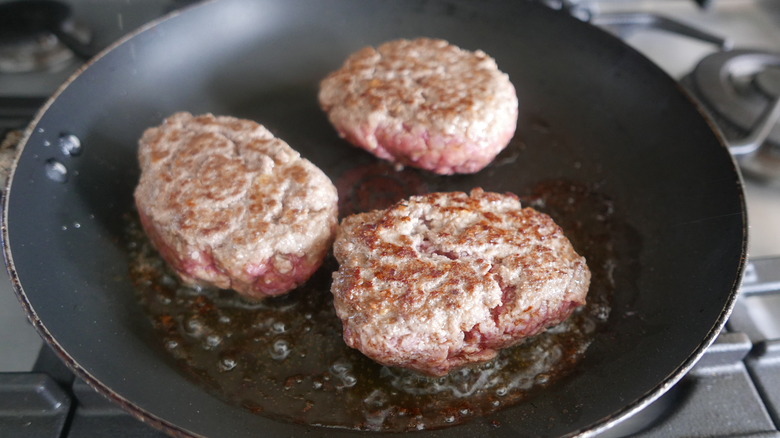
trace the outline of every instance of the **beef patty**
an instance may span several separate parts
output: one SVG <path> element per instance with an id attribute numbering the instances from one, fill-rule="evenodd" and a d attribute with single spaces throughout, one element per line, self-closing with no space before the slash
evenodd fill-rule
<path id="1" fill-rule="evenodd" d="M 421 38 L 413 40 L 395 40 L 381 45 L 377 48 L 367 47 L 351 55 L 340 69 L 327 76 L 320 84 L 319 103 L 340 135 L 353 144 L 389 161 L 429 170 L 439 174 L 474 173 L 488 165 L 513 137 L 518 117 L 518 102 L 514 88 L 507 75 L 498 70 L 495 60 L 481 51 L 466 51 L 439 39 Z"/>
<path id="2" fill-rule="evenodd" d="M 166 119 L 161 126 L 146 130 L 139 142 L 141 177 L 135 192 L 135 199 L 142 225 L 160 254 L 186 282 L 231 289 L 255 299 L 287 292 L 308 279 L 327 255 L 337 226 L 337 191 L 324 173 L 283 141 L 275 137 L 264 127 L 252 121 L 208 114 L 196 116 L 181 111 Z"/>
<path id="3" fill-rule="evenodd" d="M 343 335 L 347 344 L 382 364 L 413 369 L 429 375 L 444 375 L 456 367 L 493 358 L 500 349 L 514 345 L 566 319 L 579 306 L 584 305 L 590 281 L 590 274 L 585 259 L 577 254 L 559 226 L 547 215 L 530 208 L 522 208 L 516 195 L 485 192 L 476 188 L 470 193 L 433 193 L 404 200 L 387 209 L 352 215 L 343 220 L 334 245 L 334 253 L 340 265 L 332 285 L 335 308 L 343 324 Z"/>

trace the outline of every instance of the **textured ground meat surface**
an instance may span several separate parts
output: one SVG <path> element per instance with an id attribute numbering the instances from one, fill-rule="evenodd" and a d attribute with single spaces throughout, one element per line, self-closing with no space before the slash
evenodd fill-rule
<path id="1" fill-rule="evenodd" d="M 327 76 L 320 84 L 319 103 L 340 135 L 350 142 L 386 160 L 429 170 L 439 174 L 474 173 L 488 165 L 513 137 L 518 117 L 518 102 L 514 88 L 507 75 L 499 71 L 495 60 L 481 51 L 466 51 L 439 39 L 420 38 L 413 40 L 393 40 L 376 48 L 367 47 L 351 55 L 340 69 Z"/>
<path id="2" fill-rule="evenodd" d="M 514 345 L 564 320 L 585 301 L 590 281 L 590 274 L 585 259 L 577 254 L 559 226 L 547 215 L 530 208 L 522 208 L 515 195 L 491 193 L 476 189 L 469 194 L 460 192 L 438 193 L 412 197 L 387 209 L 353 215 L 344 219 L 334 245 L 334 253 L 340 265 L 332 285 L 336 312 L 342 321 L 346 343 L 382 364 L 413 369 L 429 375 L 444 375 L 456 367 L 493 358 L 499 349 Z"/>
<path id="3" fill-rule="evenodd" d="M 186 282 L 235 290 L 248 297 L 257 298 L 284 293 L 305 282 L 320 265 L 328 252 L 337 226 L 337 195 L 335 187 L 323 172 L 262 126 L 252 121 L 208 114 L 197 116 L 182 112 L 172 115 L 160 126 L 146 130 L 139 142 L 139 157 L 142 173 L 134 196 L 143 227 L 162 256 Z"/>

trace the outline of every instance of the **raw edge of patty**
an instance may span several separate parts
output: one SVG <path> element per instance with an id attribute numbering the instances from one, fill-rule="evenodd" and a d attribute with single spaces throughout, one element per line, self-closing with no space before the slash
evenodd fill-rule
<path id="1" fill-rule="evenodd" d="M 547 215 L 530 208 L 522 208 L 515 195 L 490 193 L 475 188 L 469 195 L 460 192 L 438 193 L 412 197 L 387 209 L 352 215 L 343 220 L 334 245 L 334 254 L 340 264 L 332 285 L 335 309 L 343 324 L 345 342 L 379 363 L 412 369 L 426 374 L 440 376 L 464 365 L 492 359 L 500 351 L 567 319 L 575 309 L 585 303 L 591 277 L 585 259 L 577 254 L 559 226 Z"/>
<path id="2" fill-rule="evenodd" d="M 232 289 L 249 298 L 258 299 L 287 292 L 305 282 L 318 268 L 329 251 L 337 226 L 337 192 L 331 181 L 322 171 L 261 125 L 249 120 L 208 114 L 196 116 L 181 111 L 169 117 L 159 126 L 147 129 L 139 142 L 139 157 L 142 173 L 134 195 L 142 226 L 163 258 L 186 283 Z"/>
<path id="3" fill-rule="evenodd" d="M 518 102 L 514 87 L 506 74 L 499 70 L 494 59 L 479 50 L 473 52 L 461 49 L 441 39 L 420 38 L 412 40 L 399 39 L 385 43 L 375 48 L 367 47 L 349 56 L 341 68 L 333 72 L 321 81 L 319 96 L 320 105 L 339 134 L 349 142 L 391 162 L 425 169 L 439 174 L 474 173 L 484 168 L 505 148 L 515 133 L 518 114 Z"/>

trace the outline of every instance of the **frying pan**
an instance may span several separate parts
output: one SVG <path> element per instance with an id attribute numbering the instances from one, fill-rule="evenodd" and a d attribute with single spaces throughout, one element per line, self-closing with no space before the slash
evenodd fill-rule
<path id="1" fill-rule="evenodd" d="M 745 257 L 746 217 L 740 177 L 719 136 L 675 82 L 642 56 L 609 35 L 566 16 L 528 2 L 309 0 L 227 0 L 195 6 L 148 26 L 105 51 L 78 73 L 46 104 L 27 131 L 4 198 L 3 233 L 5 257 L 15 290 L 39 333 L 77 374 L 137 417 L 177 436 L 352 436 L 362 432 L 324 428 L 269 418 L 229 404 L 196 384 L 173 363 L 139 304 L 129 277 L 123 223 L 133 212 L 132 193 L 139 174 L 135 153 L 140 133 L 177 110 L 235 115 L 263 122 L 336 180 L 351 168 L 375 159 L 339 140 L 316 105 L 317 82 L 355 49 L 400 37 L 441 37 L 467 49 L 481 49 L 493 56 L 515 84 L 521 104 L 518 132 L 499 163 L 475 175 L 436 177 L 420 172 L 432 189 L 465 190 L 482 185 L 485 190 L 523 192 L 544 181 L 564 181 L 592 188 L 610 200 L 614 213 L 631 233 L 632 252 L 613 266 L 615 285 L 609 318 L 571 374 L 525 401 L 449 429 L 422 431 L 419 436 L 534 436 L 591 435 L 608 428 L 658 398 L 690 369 L 722 328 L 733 304 Z"/>

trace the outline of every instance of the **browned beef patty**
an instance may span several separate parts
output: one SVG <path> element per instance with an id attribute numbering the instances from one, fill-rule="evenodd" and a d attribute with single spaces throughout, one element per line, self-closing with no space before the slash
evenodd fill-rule
<path id="1" fill-rule="evenodd" d="M 257 298 L 284 293 L 305 282 L 320 265 L 329 250 L 337 225 L 337 195 L 335 187 L 324 173 L 283 141 L 275 137 L 264 127 L 252 121 L 208 114 L 197 116 L 182 112 L 171 116 L 159 126 L 146 130 L 140 140 L 139 158 L 142 173 L 134 196 L 143 227 L 162 256 L 186 282 L 235 290 L 248 297 Z"/>
<path id="2" fill-rule="evenodd" d="M 585 259 L 577 254 L 559 226 L 547 215 L 530 208 L 523 208 L 515 195 L 484 192 L 476 188 L 470 193 L 437 193 L 412 197 L 387 209 L 352 215 L 343 220 L 334 245 L 334 253 L 340 265 L 332 285 L 335 308 L 342 321 L 346 343 L 382 364 L 408 368 L 432 375 L 444 375 L 456 367 L 493 358 L 499 349 L 511 346 L 564 320 L 585 301 L 590 281 L 590 274 Z"/>
<path id="3" fill-rule="evenodd" d="M 518 117 L 518 102 L 514 88 L 507 75 L 499 71 L 494 59 L 481 51 L 466 51 L 439 39 L 420 38 L 413 40 L 395 40 L 381 45 L 377 48 L 367 47 L 351 55 L 340 69 L 327 76 L 320 84 L 319 103 L 340 135 L 352 143 L 386 160 L 429 170 L 439 174 L 474 173 L 488 165 L 513 137 Z"/>

